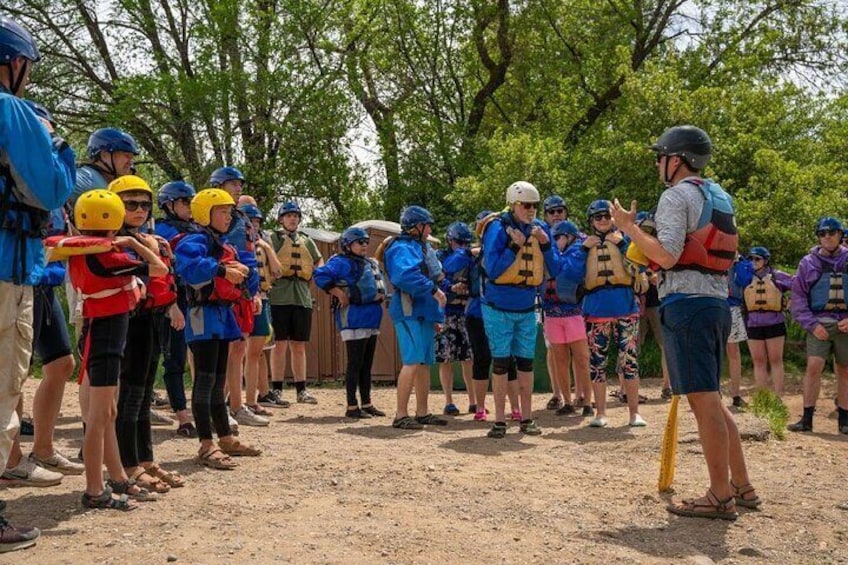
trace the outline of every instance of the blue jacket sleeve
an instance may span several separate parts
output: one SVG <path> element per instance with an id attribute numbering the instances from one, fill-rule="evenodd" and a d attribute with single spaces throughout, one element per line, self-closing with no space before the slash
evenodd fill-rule
<path id="1" fill-rule="evenodd" d="M 582 281 L 585 277 L 586 273 L 586 264 L 588 256 L 588 252 L 582 244 L 574 244 L 566 250 L 562 257 L 561 271 L 567 279 L 578 282 Z"/>
<path id="2" fill-rule="evenodd" d="M 179 234 L 179 231 L 171 225 L 165 223 L 157 222 L 155 225 L 154 233 L 165 239 L 170 242 L 171 240 Z"/>
<path id="3" fill-rule="evenodd" d="M 249 268 L 249 273 L 246 282 L 246 287 L 249 293 L 253 297 L 259 292 L 259 280 L 258 265 L 255 253 L 250 251 L 242 250 L 238 250 L 238 261 Z"/>
<path id="4" fill-rule="evenodd" d="M 517 247 L 512 241 L 507 234 L 503 222 L 499 220 L 493 220 L 487 227 L 483 236 L 483 245 L 484 253 L 483 262 L 484 268 L 488 278 L 494 280 L 504 273 L 515 260 Z"/>
<path id="5" fill-rule="evenodd" d="M 66 270 L 65 263 L 62 261 L 53 261 L 48 263 L 45 267 L 39 284 L 47 286 L 59 286 L 63 284 L 65 278 Z"/>
<path id="6" fill-rule="evenodd" d="M 23 101 L 7 94 L 0 94 L 0 152 L 5 153 L 11 173 L 23 202 L 47 210 L 52 210 L 62 206 L 70 194 L 75 182 L 75 155 L 72 149 L 60 138 L 53 139 L 39 119 Z"/>
<path id="7" fill-rule="evenodd" d="M 313 275 L 313 279 L 316 285 L 323 290 L 328 291 L 344 282 L 351 284 L 354 282 L 348 280 L 351 274 L 352 267 L 350 261 L 338 256 L 332 256 L 325 265 L 316 268 Z"/>
<path id="8" fill-rule="evenodd" d="M 407 245 L 393 244 L 386 252 L 385 262 L 388 267 L 390 281 L 394 287 L 412 296 L 417 296 L 432 293 L 435 287 L 435 283 L 425 276 L 421 269 L 422 258 L 416 256 L 411 247 Z"/>
<path id="9" fill-rule="evenodd" d="M 212 281 L 218 271 L 219 263 L 213 258 L 208 255 L 207 240 L 205 234 L 195 234 L 184 237 L 177 245 L 175 250 L 175 272 L 186 285 L 200 285 Z"/>
<path id="10" fill-rule="evenodd" d="M 734 271 L 734 283 L 743 289 L 749 285 L 750 285 L 753 279 L 754 273 L 753 263 L 750 260 L 744 259 L 739 261 Z"/>

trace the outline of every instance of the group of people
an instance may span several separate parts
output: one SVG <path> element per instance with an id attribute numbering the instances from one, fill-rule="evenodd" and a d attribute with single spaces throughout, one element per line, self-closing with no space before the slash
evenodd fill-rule
<path id="1" fill-rule="evenodd" d="M 179 179 L 153 190 L 132 166 L 139 149 L 130 134 L 110 127 L 92 133 L 86 149 L 87 160 L 80 168 L 47 109 L 23 98 L 32 66 L 41 59 L 32 36 L 12 19 L 0 19 L 0 347 L 5 361 L 0 367 L 0 485 L 53 486 L 67 474 L 85 474 L 84 507 L 127 511 L 185 484 L 185 478 L 155 461 L 150 427 L 154 380 L 162 357 L 169 402 L 178 420 L 177 435 L 199 439 L 197 463 L 223 472 L 237 468 L 236 456 L 260 456 L 261 450 L 239 439 L 238 426 L 267 426 L 272 407 L 289 406 L 282 393 L 289 352 L 297 403 L 317 403 L 306 387 L 306 345 L 310 338 L 313 300 L 311 282 L 332 296 L 336 326 L 347 349 L 345 417 L 361 419 L 386 416 L 371 400 L 371 372 L 385 301 L 402 357 L 393 427 L 407 431 L 449 422 L 429 409 L 430 366 L 437 363 L 445 396 L 444 416 L 461 413 L 453 397 L 453 363 L 460 363 L 474 421 L 488 421 L 486 401 L 490 377 L 495 417 L 487 437 L 505 438 L 510 418 L 525 435 L 541 435 L 532 407 L 537 324 L 543 327 L 554 396 L 547 406 L 560 414 L 590 416 L 589 427 L 607 427 L 606 368 L 614 343 L 621 400 L 627 404 L 631 428 L 648 425 L 640 414 L 638 351 L 647 328 L 652 328 L 663 350 L 664 396 L 686 395 L 697 421 L 711 482 L 705 496 L 668 505 L 669 513 L 734 520 L 739 506 L 755 508 L 762 503 L 748 476 L 737 428 L 718 391 L 724 354 L 731 358 L 733 404 L 740 405 L 738 342 L 748 339 L 757 384 L 782 393 L 785 293 L 792 315 L 808 333 L 803 418 L 789 429 L 811 432 L 822 368 L 833 353 L 838 377 L 839 432 L 848 433 L 848 310 L 844 291 L 848 260 L 842 224 L 834 218 L 821 218 L 814 229 L 819 244 L 802 260 L 794 277 L 772 268 L 769 250 L 758 246 L 740 259 L 732 200 L 717 183 L 701 176 L 713 152 L 708 134 L 692 125 L 669 128 L 653 145 L 659 179 L 666 187 L 653 214 L 640 213 L 615 201 L 595 200 L 587 209 L 585 233 L 571 220 L 565 199 L 555 194 L 543 200 L 534 184 L 520 180 L 506 188 L 504 211 L 481 211 L 473 226 L 457 221 L 447 227 L 445 247 L 437 251 L 430 243 L 435 220 L 427 209 L 412 204 L 401 212 L 399 234 L 384 240 L 371 258 L 369 232 L 353 225 L 341 234 L 338 253 L 325 262 L 314 241 L 300 229 L 302 211 L 294 201 L 278 206 L 275 230 L 263 231 L 264 217 L 255 200 L 244 193 L 246 178 L 235 166 L 216 168 L 201 191 Z M 66 284 L 70 320 L 76 325 L 84 436 L 79 464 L 54 448 L 53 435 L 65 385 L 75 366 L 73 346 L 56 288 Z M 21 389 L 34 355 L 41 360 L 43 377 L 33 401 L 34 437 L 32 453 L 24 458 L 18 439 Z M 36 528 L 13 526 L 0 516 L 0 552 L 29 547 L 40 534 Z M 186 363 L 192 367 L 191 416 L 184 386 Z M 274 343 L 269 374 L 263 353 L 269 341 Z M 408 408 L 413 389 L 417 395 L 414 413 Z M 154 220 L 154 200 L 163 217 Z"/>

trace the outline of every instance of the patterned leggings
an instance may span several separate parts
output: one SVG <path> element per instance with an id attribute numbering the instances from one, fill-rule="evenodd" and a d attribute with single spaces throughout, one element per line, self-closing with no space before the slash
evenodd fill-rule
<path id="1" fill-rule="evenodd" d="M 602 322 L 587 322 L 588 341 L 590 349 L 590 372 L 592 381 L 598 383 L 606 382 L 606 367 L 610 345 L 614 337 L 618 349 L 617 368 L 626 381 L 639 378 L 638 359 L 638 347 L 637 343 L 639 322 L 638 316 Z"/>

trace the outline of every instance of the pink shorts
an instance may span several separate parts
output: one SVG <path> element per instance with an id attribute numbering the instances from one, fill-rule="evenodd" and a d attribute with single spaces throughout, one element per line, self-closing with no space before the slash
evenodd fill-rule
<path id="1" fill-rule="evenodd" d="M 547 339 L 551 344 L 567 344 L 583 340 L 587 340 L 586 325 L 583 316 L 569 316 L 567 317 L 546 317 L 544 323 L 544 332 Z"/>

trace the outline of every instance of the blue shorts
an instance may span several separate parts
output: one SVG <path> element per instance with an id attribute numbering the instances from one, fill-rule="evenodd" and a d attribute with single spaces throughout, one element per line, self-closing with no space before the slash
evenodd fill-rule
<path id="1" fill-rule="evenodd" d="M 394 322 L 398 345 L 400 350 L 403 365 L 432 365 L 435 361 L 435 347 L 434 342 L 435 334 L 434 321 L 405 320 Z"/>
<path id="2" fill-rule="evenodd" d="M 261 312 L 255 315 L 253 329 L 250 334 L 251 337 L 266 337 L 271 334 L 270 307 L 267 299 L 263 299 Z"/>
<path id="3" fill-rule="evenodd" d="M 68 332 L 65 315 L 59 300 L 55 293 L 55 288 L 51 286 L 36 286 L 34 290 L 33 315 L 34 352 L 44 365 L 71 354 L 72 348 Z"/>
<path id="4" fill-rule="evenodd" d="M 534 359 L 538 327 L 536 321 L 536 317 L 534 311 L 524 312 L 511 312 L 498 310 L 484 303 L 482 309 L 484 325 L 493 359 L 513 356 L 528 359 Z"/>
<path id="5" fill-rule="evenodd" d="M 731 314 L 726 299 L 709 297 L 693 297 L 674 301 L 660 306 L 660 316 L 663 332 L 664 348 L 672 390 L 677 395 L 683 394 L 718 391 L 726 345 L 731 329 Z"/>

